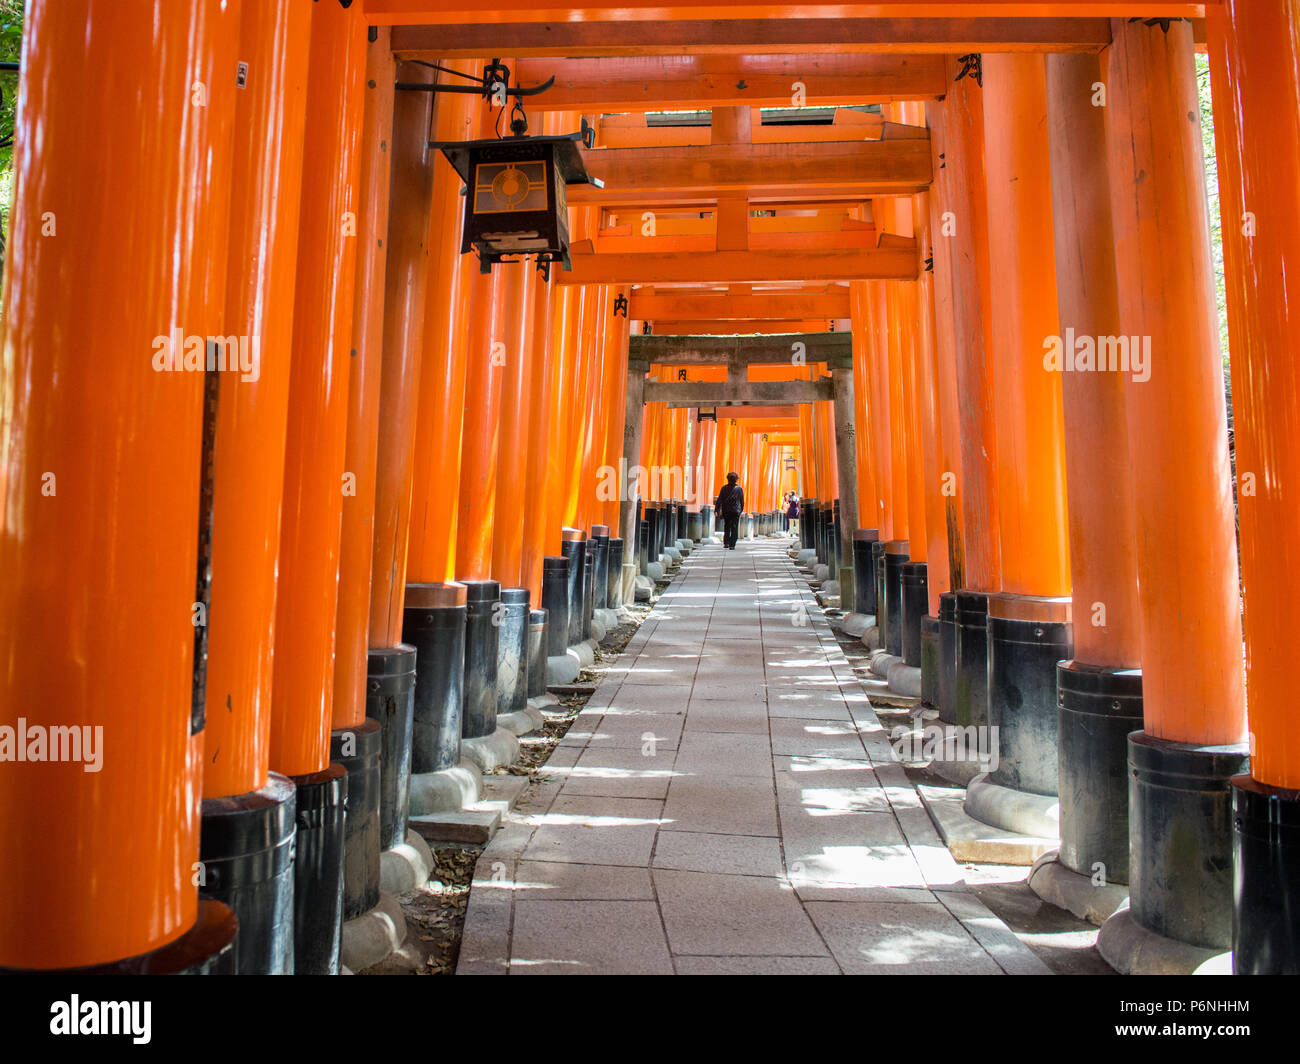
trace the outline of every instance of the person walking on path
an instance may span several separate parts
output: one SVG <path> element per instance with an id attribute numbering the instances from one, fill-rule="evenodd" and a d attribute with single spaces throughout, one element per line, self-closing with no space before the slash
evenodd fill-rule
<path id="1" fill-rule="evenodd" d="M 799 503 L 795 492 L 791 491 L 788 495 L 786 514 L 787 531 L 792 535 L 797 535 L 797 523 L 799 516 Z"/>
<path id="2" fill-rule="evenodd" d="M 740 515 L 744 512 L 744 493 L 738 483 L 740 475 L 731 471 L 727 476 L 727 483 L 720 490 L 715 501 L 715 512 L 722 515 L 724 523 L 724 535 L 723 544 L 725 549 L 735 550 L 738 537 Z"/>

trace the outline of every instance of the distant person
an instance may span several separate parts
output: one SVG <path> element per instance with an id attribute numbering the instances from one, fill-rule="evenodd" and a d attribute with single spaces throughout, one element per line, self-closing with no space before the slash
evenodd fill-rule
<path id="1" fill-rule="evenodd" d="M 738 483 L 740 475 L 731 471 L 727 476 L 727 483 L 720 490 L 715 501 L 715 512 L 722 516 L 724 524 L 724 533 L 723 544 L 725 549 L 735 550 L 738 537 L 740 517 L 744 510 L 744 493 Z"/>
<path id="2" fill-rule="evenodd" d="M 788 495 L 788 499 L 786 512 L 787 522 L 787 530 L 792 535 L 796 535 L 799 516 L 799 503 L 795 492 L 791 491 Z"/>

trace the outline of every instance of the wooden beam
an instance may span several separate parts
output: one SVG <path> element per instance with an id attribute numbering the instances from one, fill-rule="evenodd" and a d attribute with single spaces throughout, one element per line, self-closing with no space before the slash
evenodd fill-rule
<path id="1" fill-rule="evenodd" d="M 823 294 L 805 293 L 769 293 L 757 295 L 704 295 L 687 293 L 675 294 L 643 294 L 635 290 L 630 298 L 629 317 L 637 320 L 690 319 L 736 319 L 742 321 L 761 319 L 845 318 L 851 316 L 847 291 Z"/>
<path id="2" fill-rule="evenodd" d="M 828 326 L 831 319 L 811 319 L 807 320 L 742 321 L 734 320 L 679 320 L 655 321 L 654 328 L 660 335 L 727 335 L 785 334 L 829 331 Z"/>
<path id="3" fill-rule="evenodd" d="M 880 114 L 838 107 L 832 124 L 791 124 L 785 123 L 761 124 L 761 109 L 751 108 L 750 143 L 813 143 L 843 141 L 856 142 L 882 139 L 882 131 L 895 124 L 884 122 Z M 711 125 L 647 126 L 645 112 L 602 116 L 598 126 L 596 144 L 602 148 L 623 148 L 698 145 L 720 143 Z"/>
<path id="4" fill-rule="evenodd" d="M 645 386 L 645 402 L 666 402 L 670 408 L 738 404 L 751 405 L 756 404 L 771 405 L 827 401 L 833 399 L 832 380 L 825 379 L 816 381 L 766 381 L 684 382 L 647 380 Z"/>
<path id="5" fill-rule="evenodd" d="M 392 42 L 397 59 L 489 58 L 507 53 L 518 58 L 727 54 L 779 54 L 928 52 L 947 53 L 1027 51 L 1058 52 L 1098 52 L 1111 43 L 1109 18 L 1032 17 L 848 18 L 790 17 L 759 19 L 642 20 L 632 33 L 627 22 L 597 21 L 567 21 L 425 26 L 408 25 L 393 29 Z"/>
<path id="6" fill-rule="evenodd" d="M 589 185 L 570 185 L 566 195 L 571 205 L 646 205 L 711 201 L 731 196 L 801 198 L 828 196 L 864 199 L 874 195 L 910 195 L 927 189 L 932 178 L 930 141 L 926 138 L 816 144 L 766 144 L 582 150 L 588 173 L 604 182 L 604 189 Z"/>
<path id="7" fill-rule="evenodd" d="M 572 270 L 557 269 L 552 275 L 562 284 L 645 284 L 693 282 L 761 282 L 788 281 L 915 280 L 919 265 L 915 246 L 894 248 L 787 251 L 749 250 L 744 252 L 605 254 L 576 251 L 571 253 Z"/>
<path id="8" fill-rule="evenodd" d="M 611 57 L 518 60 L 513 76 L 523 86 L 539 85 L 554 75 L 555 84 L 543 94 L 529 101 L 530 109 L 609 112 L 750 107 L 827 106 L 941 98 L 948 91 L 943 55 L 882 55 L 764 55 Z"/>
<path id="9" fill-rule="evenodd" d="M 692 365 L 735 365 L 758 364 L 811 365 L 819 363 L 843 364 L 852 358 L 852 333 L 805 333 L 780 336 L 751 336 L 735 337 L 636 335 L 629 337 L 629 358 L 643 362 L 677 366 Z"/>

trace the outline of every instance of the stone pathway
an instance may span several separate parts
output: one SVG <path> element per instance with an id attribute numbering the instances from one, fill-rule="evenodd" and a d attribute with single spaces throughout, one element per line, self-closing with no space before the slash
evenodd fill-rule
<path id="1" fill-rule="evenodd" d="M 477 863 L 457 973 L 569 973 L 1046 974 L 1049 970 L 968 890 L 907 777 L 892 756 L 887 737 L 782 540 L 756 540 L 731 553 L 713 545 L 696 548 L 546 764 L 550 778 L 519 805 Z"/>

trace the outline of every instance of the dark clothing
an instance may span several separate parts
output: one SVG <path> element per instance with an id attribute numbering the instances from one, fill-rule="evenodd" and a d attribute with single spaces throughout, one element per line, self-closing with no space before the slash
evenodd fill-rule
<path id="1" fill-rule="evenodd" d="M 786 511 L 786 516 L 790 518 L 797 518 L 799 515 L 799 505 L 797 500 L 792 499 L 789 504 Z"/>
<path id="2" fill-rule="evenodd" d="M 726 516 L 732 514 L 739 515 L 744 512 L 744 498 L 743 489 L 738 485 L 727 484 L 721 488 L 715 502 L 716 513 Z"/>
<path id="3" fill-rule="evenodd" d="M 740 512 L 726 512 L 724 516 L 724 536 L 723 541 L 724 549 L 735 549 L 738 538 Z"/>

